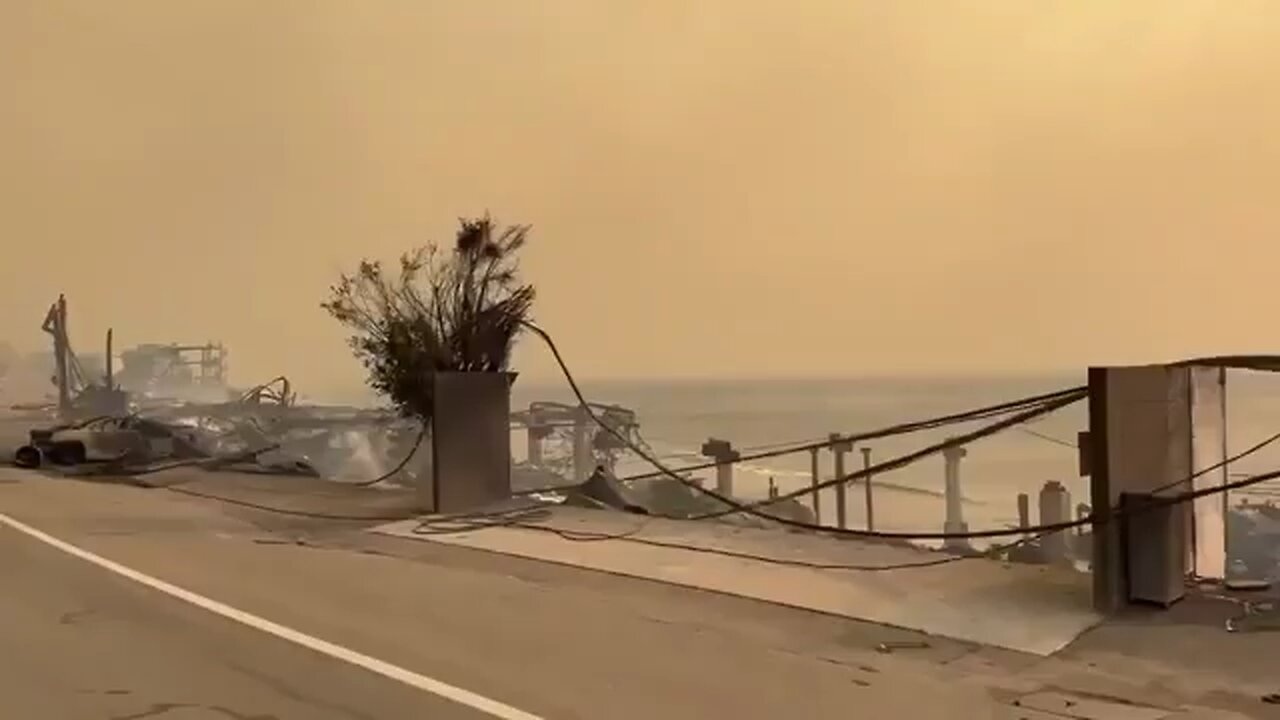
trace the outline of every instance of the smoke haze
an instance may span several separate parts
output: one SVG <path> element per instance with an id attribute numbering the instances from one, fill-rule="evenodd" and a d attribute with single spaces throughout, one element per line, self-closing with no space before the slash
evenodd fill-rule
<path id="1" fill-rule="evenodd" d="M 1161 361 L 1191 354 L 1278 349 L 1256 318 L 1269 313 L 1279 247 L 1280 137 L 1280 5 L 1268 0 L 879 1 L 846 0 L 608 3 L 583 1 L 273 0 L 0 0 L 0 337 L 23 349 L 44 348 L 38 324 L 60 290 L 69 294 L 72 339 L 82 352 L 96 350 L 108 325 L 120 347 L 143 342 L 224 340 L 236 383 L 249 384 L 283 373 L 305 390 L 356 386 L 362 377 L 334 322 L 318 308 L 329 283 L 364 256 L 387 258 L 429 238 L 448 240 L 456 216 L 491 211 L 501 220 L 535 225 L 524 269 L 540 291 L 535 313 L 582 376 L 824 376 L 872 373 L 1028 372 L 1106 362 Z M 550 377 L 555 367 L 534 338 L 525 338 L 516 363 L 528 376 Z"/>

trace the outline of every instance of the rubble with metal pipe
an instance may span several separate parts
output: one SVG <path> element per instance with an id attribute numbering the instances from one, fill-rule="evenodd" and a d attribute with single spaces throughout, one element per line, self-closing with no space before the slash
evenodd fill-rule
<path id="1" fill-rule="evenodd" d="M 364 451 L 364 472 L 381 470 L 380 458 L 406 451 L 418 434 L 417 425 L 381 411 L 299 405 L 289 379 L 282 376 L 237 394 L 225 385 L 225 348 L 221 345 L 148 344 L 122 353 L 127 362 L 123 379 L 115 374 L 112 330 L 106 332 L 106 350 L 100 378 L 87 369 L 70 345 L 67 298 L 60 295 L 47 312 L 40 329 L 51 336 L 55 394 L 52 402 L 24 404 L 5 418 L 6 424 L 29 423 L 26 440 L 14 453 L 14 462 L 22 467 L 60 470 L 65 472 L 134 475 L 182 465 L 219 469 L 339 478 L 355 456 Z M 215 402 L 199 402 L 190 398 L 216 398 Z M 191 352 L 200 353 L 197 359 L 186 358 Z"/>
<path id="2" fill-rule="evenodd" d="M 366 445 L 389 451 L 405 444 L 404 438 L 417 432 L 407 424 L 390 418 L 375 422 L 361 413 L 341 413 L 329 408 L 294 406 L 286 411 L 276 409 L 265 419 L 256 407 L 185 405 L 132 414 L 102 416 L 83 421 L 48 425 L 29 430 L 29 442 L 16 450 L 14 460 L 20 467 L 93 470 L 106 474 L 130 475 L 155 471 L 176 463 L 216 469 L 331 477 L 340 476 L 359 448 L 341 441 L 354 433 Z M 374 451 L 370 456 L 392 455 Z"/>

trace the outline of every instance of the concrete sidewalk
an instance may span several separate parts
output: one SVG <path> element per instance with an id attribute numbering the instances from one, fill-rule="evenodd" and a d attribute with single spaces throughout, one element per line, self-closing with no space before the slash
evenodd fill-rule
<path id="1" fill-rule="evenodd" d="M 548 507 L 518 527 L 498 525 L 470 531 L 448 532 L 450 525 L 437 525 L 425 533 L 418 531 L 423 521 L 409 520 L 380 526 L 376 532 L 609 572 L 746 597 L 1045 656 L 1056 653 L 1102 619 L 1090 609 L 1088 577 L 1069 569 L 1002 563 L 982 558 L 965 558 L 939 565 L 883 572 L 825 567 L 847 565 L 877 568 L 935 562 L 952 557 L 915 548 L 770 529 L 744 528 L 721 523 L 681 521 L 572 507 Z M 618 541 L 590 541 L 594 536 L 626 536 Z M 769 558 L 780 562 L 747 559 L 741 556 Z"/>

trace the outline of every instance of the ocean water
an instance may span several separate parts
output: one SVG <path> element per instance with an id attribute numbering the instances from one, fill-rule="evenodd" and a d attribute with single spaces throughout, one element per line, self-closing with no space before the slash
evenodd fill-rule
<path id="1" fill-rule="evenodd" d="M 706 462 L 697 449 L 710 437 L 727 440 L 745 454 L 753 449 L 816 440 L 835 432 L 847 434 L 948 414 L 1085 384 L 1084 373 L 1074 376 L 963 378 L 884 378 L 809 380 L 695 381 L 581 381 L 582 388 L 589 401 L 622 405 L 636 411 L 642 435 L 664 463 L 673 468 Z M 969 445 L 960 466 L 965 519 L 971 530 L 1016 524 L 1016 495 L 1030 493 L 1034 523 L 1037 495 L 1046 481 L 1059 481 L 1070 491 L 1073 504 L 1088 501 L 1087 479 L 1079 476 L 1076 434 L 1087 426 L 1086 402 L 1082 401 L 1017 428 L 1006 430 Z M 944 517 L 944 460 L 936 454 L 907 467 L 873 477 L 872 500 L 876 530 L 940 531 Z M 1228 382 L 1228 452 L 1235 453 L 1280 431 L 1280 376 L 1232 370 Z M 772 481 L 782 493 L 809 485 L 812 459 L 804 452 L 742 464 L 735 470 L 735 495 L 764 498 Z M 874 463 L 905 454 L 982 426 L 988 420 L 868 442 Z M 517 384 L 513 392 L 513 408 L 526 407 L 531 400 L 575 402 L 566 384 Z M 1280 468 L 1280 442 L 1230 468 L 1233 473 L 1248 473 Z M 846 504 L 849 527 L 865 527 L 866 501 L 862 485 L 849 488 Z M 652 471 L 652 466 L 638 457 L 622 455 L 615 470 L 620 477 Z M 835 497 L 830 491 L 822 497 L 821 522 L 834 524 Z M 821 478 L 833 477 L 831 452 L 820 454 Z M 861 467 L 863 457 L 858 450 L 846 456 L 846 471 Z M 524 456 L 524 441 L 512 438 L 517 461 Z M 713 470 L 695 472 L 713 486 Z M 568 452 L 567 445 L 554 445 L 545 452 Z"/>

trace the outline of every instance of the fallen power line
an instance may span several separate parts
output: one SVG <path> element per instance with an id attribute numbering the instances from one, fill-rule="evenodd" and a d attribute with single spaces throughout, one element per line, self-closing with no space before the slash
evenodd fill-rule
<path id="1" fill-rule="evenodd" d="M 924 421 L 904 424 L 849 437 L 858 440 L 910 432 L 906 428 L 935 427 L 1022 408 L 1027 408 L 1021 412 L 973 431 L 909 454 L 878 463 L 854 472 L 809 487 L 750 503 L 745 503 L 704 487 L 667 467 L 625 435 L 601 420 L 585 397 L 550 335 L 540 327 L 526 322 L 526 326 L 547 344 L 583 411 L 599 426 L 640 457 L 658 469 L 658 474 L 667 476 L 691 489 L 714 499 L 726 506 L 725 510 L 687 518 L 671 517 L 678 520 L 701 520 L 718 518 L 741 512 L 784 525 L 801 529 L 851 537 L 914 540 L 963 538 L 967 535 L 936 533 L 893 533 L 830 527 L 764 513 L 761 508 L 823 489 L 899 468 L 950 448 L 963 445 L 1051 412 L 1087 397 L 1087 388 L 1079 387 Z M 978 537 L 1020 534 L 1002 530 L 993 535 L 972 535 Z"/>

